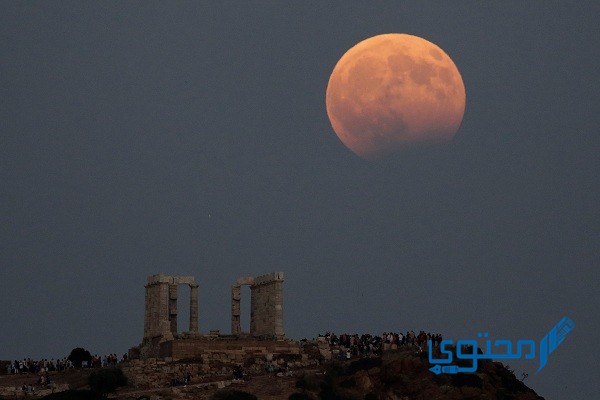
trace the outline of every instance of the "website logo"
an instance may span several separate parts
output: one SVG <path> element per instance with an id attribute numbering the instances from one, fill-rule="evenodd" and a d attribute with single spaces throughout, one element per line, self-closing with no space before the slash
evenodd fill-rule
<path id="1" fill-rule="evenodd" d="M 495 360 L 508 359 L 518 359 L 524 356 L 527 359 L 534 359 L 536 352 L 536 344 L 534 340 L 530 339 L 518 340 L 513 351 L 513 343 L 509 340 L 499 339 L 494 341 L 490 340 L 485 341 L 485 351 L 479 350 L 477 340 L 458 340 L 453 351 L 452 346 L 453 340 L 441 340 L 438 351 L 446 358 L 434 358 L 432 341 L 428 339 L 429 360 L 430 364 L 436 364 L 428 370 L 436 374 L 446 373 L 451 374 L 466 372 L 477 372 L 478 360 L 483 359 Z M 564 340 L 566 336 L 575 326 L 574 322 L 567 317 L 563 317 L 539 342 L 539 366 L 535 373 L 539 373 L 547 363 L 548 357 Z M 454 356 L 459 360 L 472 360 L 471 366 L 462 366 L 465 363 L 453 364 Z M 477 334 L 479 338 L 488 337 L 488 332 Z"/>

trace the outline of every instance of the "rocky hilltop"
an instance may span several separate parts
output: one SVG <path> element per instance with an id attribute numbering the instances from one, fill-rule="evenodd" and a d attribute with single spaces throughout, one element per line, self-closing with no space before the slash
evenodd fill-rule
<path id="1" fill-rule="evenodd" d="M 311 400 L 445 400 L 470 399 L 531 400 L 544 400 L 529 388 L 501 363 L 490 361 L 481 361 L 478 372 L 471 374 L 444 374 L 436 375 L 429 370 L 430 366 L 426 352 L 417 353 L 413 348 L 400 348 L 402 349 L 385 351 L 381 357 L 370 357 L 347 361 L 332 361 L 315 368 L 300 369 L 295 371 L 293 377 L 265 374 L 253 376 L 247 381 L 229 381 L 211 385 L 192 385 L 144 394 L 150 399 L 203 399 Z M 119 398 L 140 398 L 140 392 L 128 393 L 126 389 L 118 394 Z"/>
<path id="2" fill-rule="evenodd" d="M 256 373 L 244 380 L 234 380 L 228 375 L 219 376 L 218 380 L 198 382 L 194 379 L 188 385 L 154 387 L 143 389 L 131 386 L 118 389 L 111 397 L 116 399 L 141 400 L 197 399 L 218 400 L 249 399 L 270 400 L 427 400 L 435 399 L 442 400 L 472 399 L 531 400 L 544 399 L 529 388 L 501 363 L 482 359 L 476 374 L 435 374 L 431 372 L 426 352 L 417 352 L 413 346 L 395 350 L 386 350 L 381 357 L 369 357 L 352 360 L 330 361 L 317 366 L 295 369 L 292 376 L 281 373 Z M 0 381 L 0 399 L 24 397 L 19 385 L 31 380 L 32 376 L 4 376 Z M 86 389 L 86 375 L 92 370 L 75 370 L 71 372 L 52 375 L 58 385 L 66 385 L 72 389 Z M 52 400 L 68 399 L 85 400 L 92 399 L 87 391 L 75 392 L 71 391 L 52 394 Z M 37 392 L 37 397 L 47 393 Z"/>

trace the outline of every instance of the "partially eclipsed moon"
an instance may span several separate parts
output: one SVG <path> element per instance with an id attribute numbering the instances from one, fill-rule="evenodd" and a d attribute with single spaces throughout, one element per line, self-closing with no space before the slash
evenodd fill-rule
<path id="1" fill-rule="evenodd" d="M 422 38 L 405 34 L 383 34 L 364 40 L 347 51 L 337 63 L 330 77 L 326 93 L 327 112 L 333 128 L 343 144 L 364 159 L 372 159 L 391 154 L 416 144 L 445 142 L 452 138 L 461 124 L 465 107 L 465 88 L 459 71 L 448 55 L 436 45 Z"/>

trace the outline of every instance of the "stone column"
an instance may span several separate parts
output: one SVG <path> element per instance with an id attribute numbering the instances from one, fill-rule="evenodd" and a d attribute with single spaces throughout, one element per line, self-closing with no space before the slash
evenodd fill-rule
<path id="1" fill-rule="evenodd" d="M 151 337 L 151 332 L 153 328 L 152 324 L 153 322 L 153 299 L 151 295 L 149 286 L 145 284 L 145 303 L 144 326 L 144 338 Z"/>
<path id="2" fill-rule="evenodd" d="M 283 314 L 283 272 L 275 272 L 254 278 L 254 282 L 251 287 L 251 311 L 250 334 L 256 337 L 265 336 L 280 339 L 284 339 Z"/>
<path id="3" fill-rule="evenodd" d="M 169 312 L 170 332 L 177 335 L 178 329 L 178 307 L 177 303 L 178 297 L 178 286 L 175 284 L 168 284 L 169 296 Z"/>
<path id="4" fill-rule="evenodd" d="M 159 283 L 158 286 L 158 313 L 158 335 L 164 335 L 170 333 L 169 314 L 169 283 Z"/>
<path id="5" fill-rule="evenodd" d="M 241 309 L 240 305 L 241 299 L 241 287 L 238 285 L 233 285 L 231 289 L 232 293 L 231 325 L 231 335 L 241 335 L 241 319 L 240 321 Z"/>
<path id="6" fill-rule="evenodd" d="M 284 333 L 283 318 L 283 280 L 279 280 L 274 282 L 274 288 L 273 286 L 274 294 L 274 317 L 273 326 L 274 334 L 277 339 L 283 339 L 285 335 Z"/>
<path id="7" fill-rule="evenodd" d="M 147 285 L 145 285 L 146 290 L 145 303 L 144 338 L 149 338 L 170 333 L 169 314 L 169 289 L 170 277 L 161 274 L 149 276 Z"/>
<path id="8" fill-rule="evenodd" d="M 198 322 L 198 284 L 190 284 L 190 320 L 189 331 L 196 333 L 199 331 Z"/>

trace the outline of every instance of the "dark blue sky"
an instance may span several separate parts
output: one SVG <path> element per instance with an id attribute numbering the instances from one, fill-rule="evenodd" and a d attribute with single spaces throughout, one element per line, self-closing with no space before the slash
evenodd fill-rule
<path id="1" fill-rule="evenodd" d="M 535 378 L 536 362 L 513 362 L 514 369 L 530 373 L 527 383 L 547 398 L 593 398 L 597 344 L 599 291 L 599 118 L 600 6 L 595 2 L 301 2 L 216 2 L 211 6 L 192 2 L 5 2 L 0 3 L 0 184 L 0 302 L 3 306 L 0 334 L 0 359 L 65 356 L 73 347 L 84 346 L 94 353 L 122 352 L 142 340 L 145 278 L 157 272 L 195 276 L 200 285 L 200 330 L 218 329 L 229 333 L 230 287 L 237 277 L 281 270 L 285 273 L 285 331 L 296 339 L 332 330 L 338 333 L 431 330 L 456 340 L 474 338 L 479 330 L 506 339 L 540 338 L 566 314 L 577 325 Z M 365 162 L 344 147 L 331 128 L 325 110 L 325 90 L 331 70 L 346 50 L 367 37 L 392 32 L 418 35 L 444 48 L 462 73 L 468 98 L 462 126 L 450 144 L 410 150 L 383 161 Z"/>

